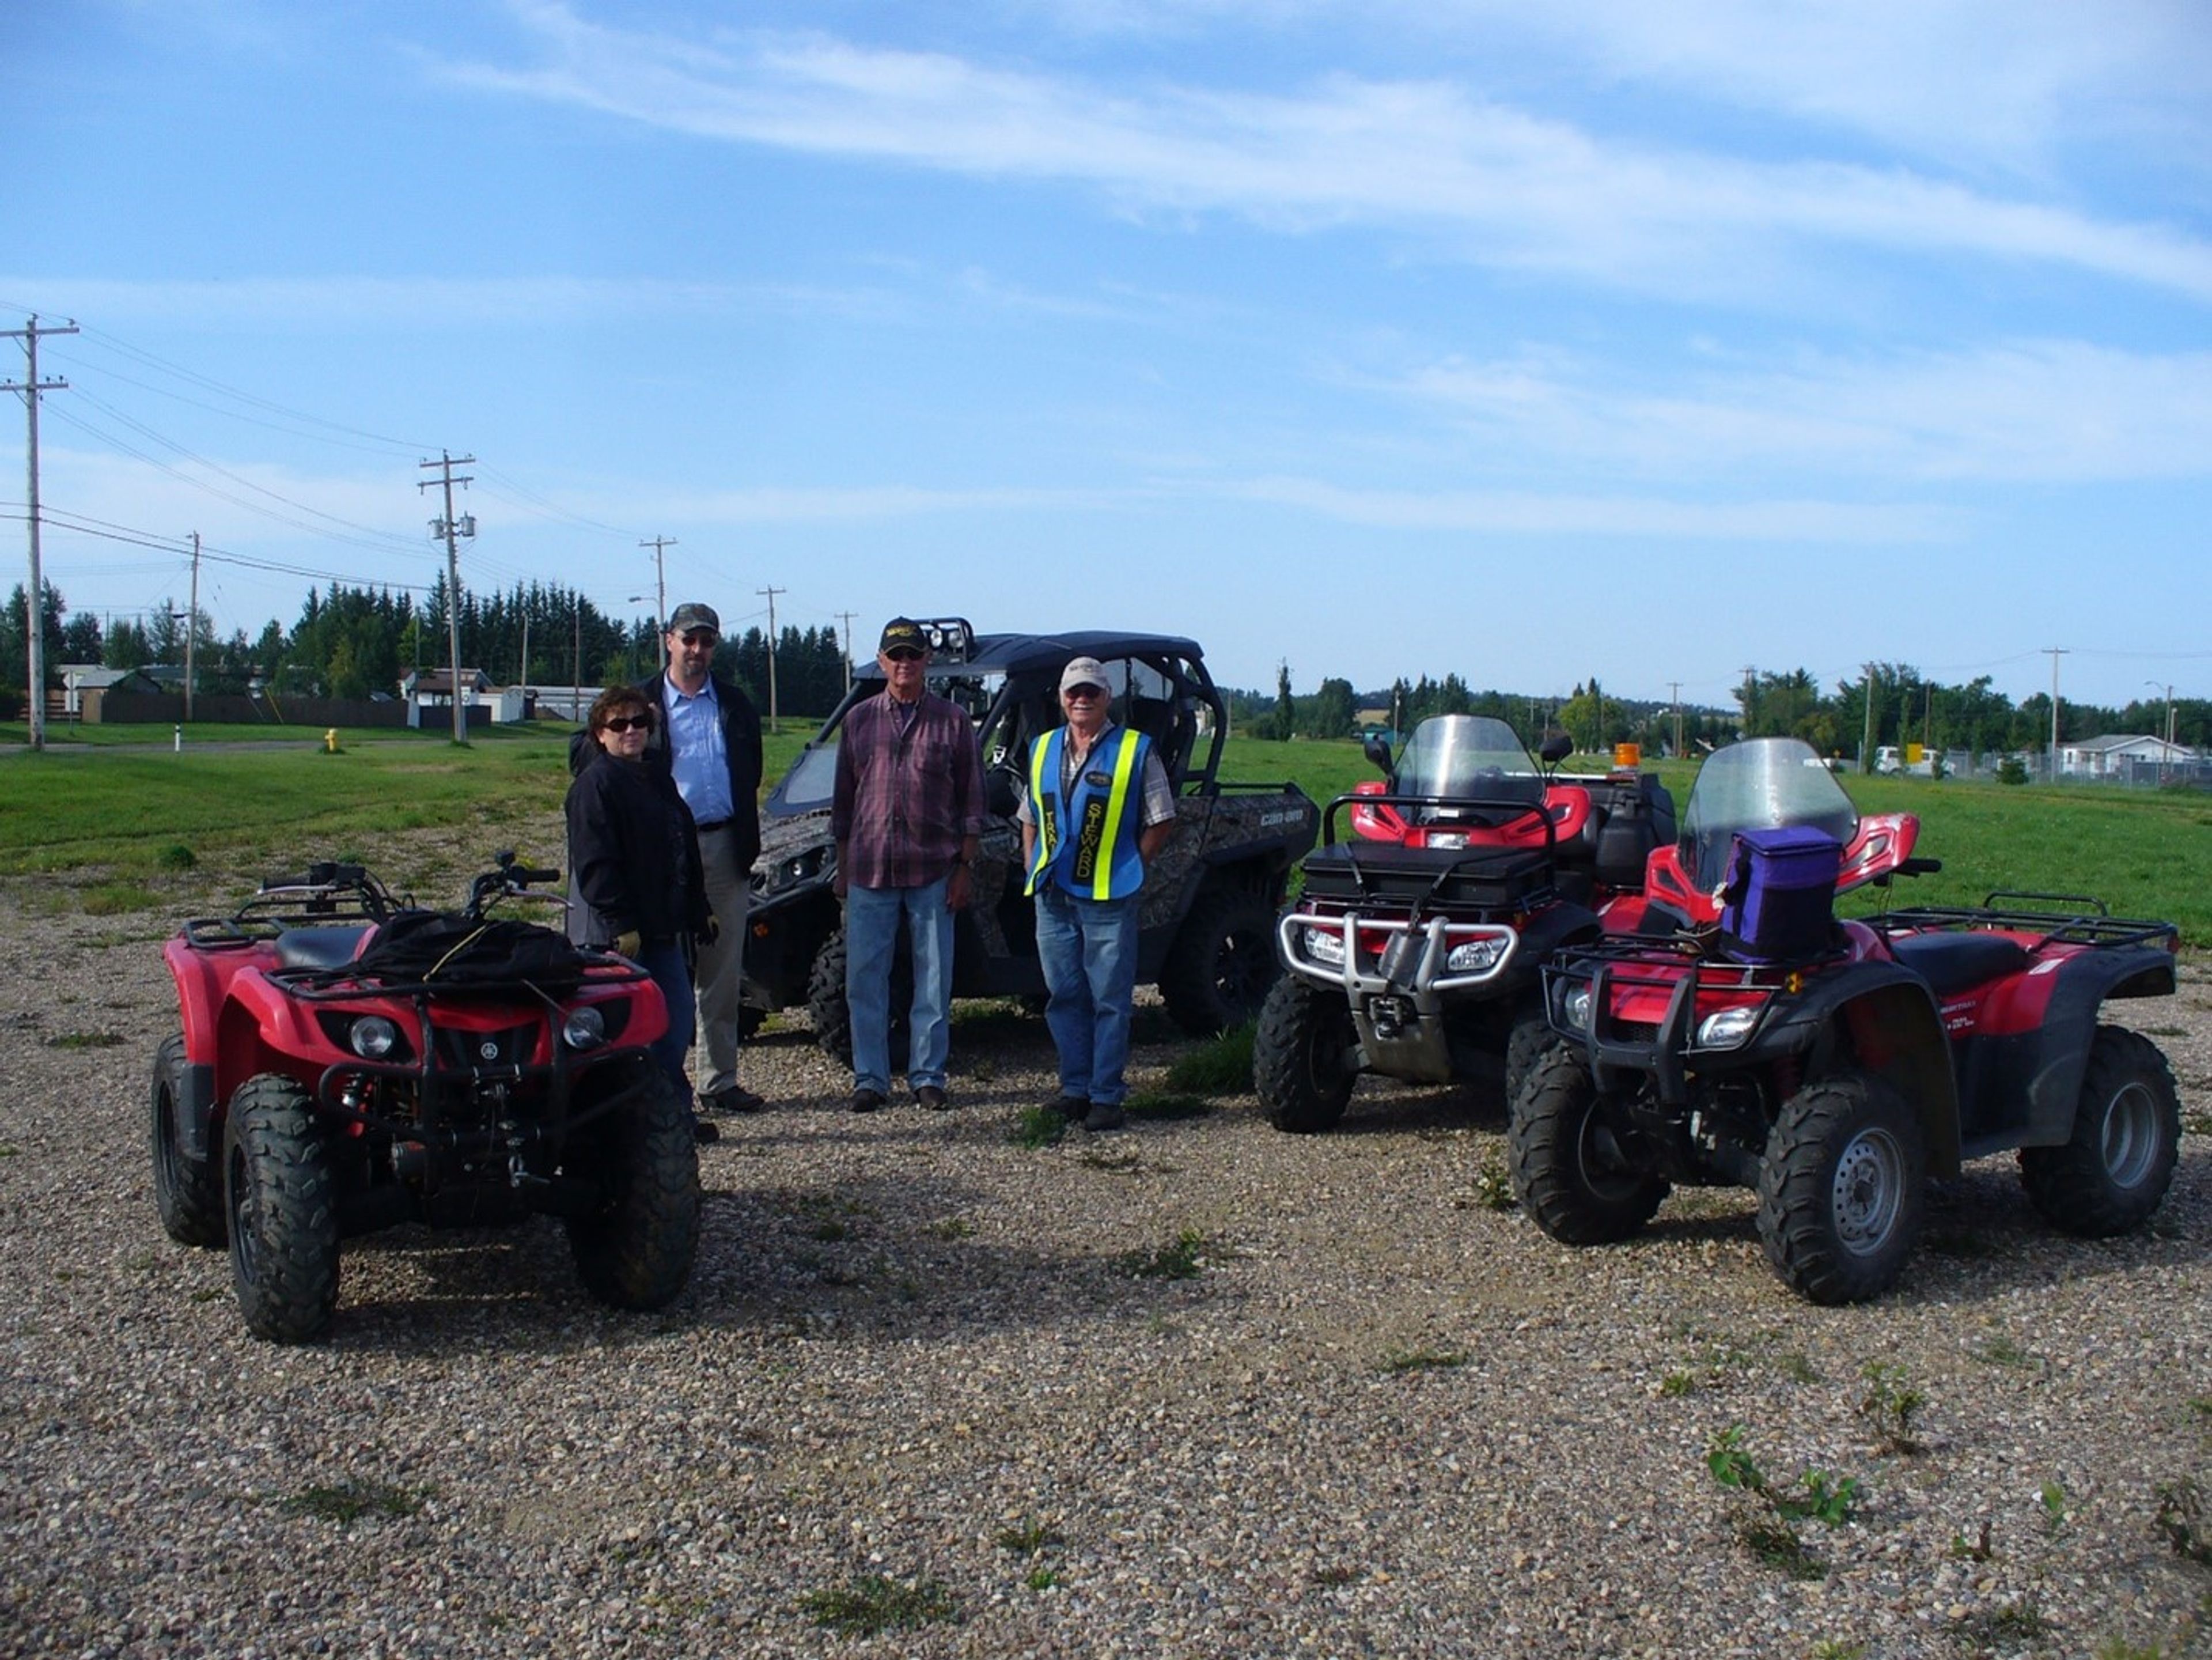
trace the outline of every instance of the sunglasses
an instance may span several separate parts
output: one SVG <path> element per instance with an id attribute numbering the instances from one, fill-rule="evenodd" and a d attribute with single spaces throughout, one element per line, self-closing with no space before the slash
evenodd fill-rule
<path id="1" fill-rule="evenodd" d="M 618 732 L 635 730 L 650 730 L 653 723 L 650 714 L 641 714 L 634 715 L 609 716 L 603 723 L 603 730 Z"/>
<path id="2" fill-rule="evenodd" d="M 1107 696 L 1103 689 L 1092 685 L 1082 684 L 1069 688 L 1062 694 L 1064 697 L 1070 700 L 1094 701 Z"/>
<path id="3" fill-rule="evenodd" d="M 890 660 L 896 662 L 915 662 L 922 660 L 924 654 L 920 650 L 909 648 L 902 648 L 890 651 L 886 655 Z"/>

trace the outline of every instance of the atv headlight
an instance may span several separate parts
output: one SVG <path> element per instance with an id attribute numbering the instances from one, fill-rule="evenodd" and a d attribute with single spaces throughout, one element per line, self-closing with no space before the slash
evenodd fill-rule
<path id="1" fill-rule="evenodd" d="M 371 1061 L 380 1061 L 390 1055 L 399 1044 L 399 1032 L 394 1022 L 382 1016 L 368 1014 L 353 1021 L 348 1034 L 349 1045 L 360 1058 Z"/>
<path id="2" fill-rule="evenodd" d="M 1591 988 L 1585 983 L 1574 985 L 1565 993 L 1561 1004 L 1562 1015 L 1567 1025 L 1577 1031 L 1586 1031 L 1590 1024 Z"/>
<path id="3" fill-rule="evenodd" d="M 584 1005 L 570 1011 L 564 1019 L 562 1030 L 562 1041 L 572 1049 L 581 1051 L 594 1049 L 605 1043 L 607 1037 L 605 1018 L 596 1005 Z"/>
<path id="4" fill-rule="evenodd" d="M 764 886 L 768 892 L 777 892 L 813 879 L 822 873 L 830 850 L 825 846 L 817 846 L 781 860 L 769 869 Z"/>
<path id="5" fill-rule="evenodd" d="M 1503 936 L 1486 936 L 1454 946 L 1447 952 L 1446 971 L 1454 974 L 1473 974 L 1487 972 L 1496 968 L 1510 950 L 1510 941 Z"/>
<path id="6" fill-rule="evenodd" d="M 1757 1024 L 1759 1010 L 1758 1005 L 1746 1005 L 1723 1010 L 1705 1018 L 1698 1027 L 1696 1042 L 1698 1047 L 1709 1049 L 1727 1049 L 1739 1046 L 1746 1041 Z"/>
<path id="7" fill-rule="evenodd" d="M 1346 960 L 1345 943 L 1340 933 L 1319 927 L 1307 927 L 1302 932 L 1302 944 L 1304 953 L 1309 959 L 1326 966 L 1340 968 Z"/>

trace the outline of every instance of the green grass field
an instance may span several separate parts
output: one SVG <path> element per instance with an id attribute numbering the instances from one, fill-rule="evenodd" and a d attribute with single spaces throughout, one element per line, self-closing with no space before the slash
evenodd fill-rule
<path id="1" fill-rule="evenodd" d="M 560 863 L 567 728 L 551 724 L 497 729 L 459 749 L 440 733 L 343 733 L 339 754 L 323 753 L 321 730 L 234 727 L 189 729 L 182 753 L 172 752 L 168 728 L 77 728 L 100 741 L 54 742 L 46 754 L 0 754 L 0 876 L 60 878 L 74 887 L 137 884 L 187 865 L 206 877 L 234 873 L 241 885 L 277 866 L 354 852 L 362 839 L 422 828 L 481 832 L 484 853 L 510 846 L 534 858 Z M 1919 852 L 1944 860 L 1942 873 L 1899 885 L 1899 902 L 1973 903 L 1996 889 L 2094 895 L 2118 914 L 2172 919 L 2192 946 L 2212 945 L 2212 800 L 2198 794 L 1847 776 L 1842 781 L 1863 811 L 1917 812 L 1923 822 Z M 1222 776 L 1246 781 L 1293 780 L 1322 800 L 1374 774 L 1355 744 L 1233 739 L 1228 746 Z M 793 720 L 768 743 L 769 776 L 779 776 L 813 727 Z M 1693 768 L 1669 763 L 1661 769 L 1679 804 L 1686 802 Z"/>

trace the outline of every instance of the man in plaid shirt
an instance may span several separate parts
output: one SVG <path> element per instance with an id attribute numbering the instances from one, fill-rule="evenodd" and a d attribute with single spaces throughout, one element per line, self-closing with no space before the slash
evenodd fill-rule
<path id="1" fill-rule="evenodd" d="M 836 858 L 835 888 L 845 902 L 846 988 L 854 1076 L 851 1110 L 866 1113 L 884 1105 L 889 1093 L 890 981 L 901 915 L 908 926 L 914 980 L 907 1079 L 918 1104 L 933 1110 L 949 1107 L 945 1082 L 953 948 L 952 911 L 968 904 L 985 815 L 981 756 L 972 722 L 960 706 L 925 690 L 928 642 L 917 623 L 898 617 L 882 630 L 878 656 L 886 690 L 848 711 L 837 749 L 831 821 Z"/>

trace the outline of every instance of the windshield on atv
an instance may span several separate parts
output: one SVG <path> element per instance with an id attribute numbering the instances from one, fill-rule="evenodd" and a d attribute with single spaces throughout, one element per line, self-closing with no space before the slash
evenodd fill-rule
<path id="1" fill-rule="evenodd" d="M 1817 827 L 1848 846 L 1858 826 L 1856 809 L 1828 768 L 1808 744 L 1788 737 L 1747 739 L 1716 751 L 1701 766 L 1688 801 L 1680 842 L 1680 857 L 1696 888 L 1709 891 L 1723 879 L 1731 836 L 1740 830 L 1806 826 Z"/>
<path id="2" fill-rule="evenodd" d="M 1432 717 L 1421 721 L 1400 756 L 1394 776 L 1394 792 L 1400 794 L 1542 802 L 1546 792 L 1542 774 L 1512 728 L 1495 718 L 1461 714 Z"/>

